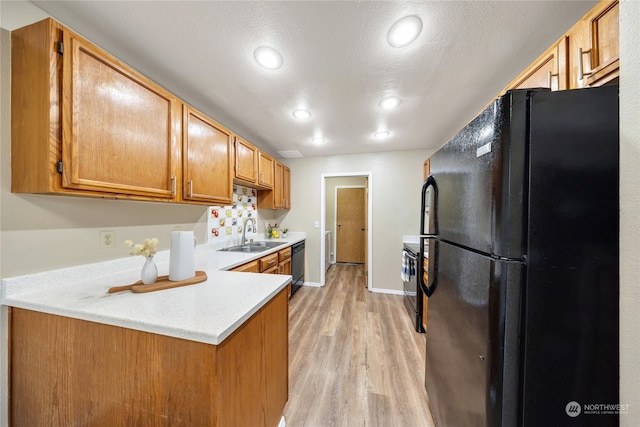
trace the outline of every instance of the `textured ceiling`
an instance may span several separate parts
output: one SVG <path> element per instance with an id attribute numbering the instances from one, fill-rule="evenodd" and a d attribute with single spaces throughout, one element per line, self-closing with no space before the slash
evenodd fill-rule
<path id="1" fill-rule="evenodd" d="M 275 156 L 282 150 L 297 150 L 306 156 L 437 148 L 447 141 L 508 83 L 594 5 L 594 1 L 424 1 L 416 2 L 382 1 L 296 1 L 292 2 L 190 1 L 34 1 L 40 8 L 218 121 Z M 403 48 L 392 48 L 386 41 L 387 30 L 398 18 L 412 14 L 423 20 L 423 30 L 415 43 Z M 279 50 L 285 62 L 279 70 L 264 70 L 253 61 L 253 51 L 262 44 Z M 377 103 L 390 94 L 403 100 L 395 110 L 382 110 Z M 313 116 L 304 122 L 291 116 L 295 108 L 307 108 Z M 392 136 L 380 141 L 373 137 L 375 130 L 389 130 Z M 323 145 L 314 145 L 310 138 L 320 135 L 327 139 Z"/>

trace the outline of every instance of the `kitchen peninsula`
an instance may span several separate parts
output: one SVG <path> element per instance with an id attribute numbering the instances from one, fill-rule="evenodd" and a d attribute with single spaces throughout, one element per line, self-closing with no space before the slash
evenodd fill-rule
<path id="1" fill-rule="evenodd" d="M 133 257 L 2 280 L 2 304 L 10 307 L 10 422 L 14 425 L 160 425 L 196 425 L 219 426 L 250 425 L 277 426 L 288 397 L 288 286 L 292 276 L 222 271 L 291 245 L 293 238 L 281 245 L 257 254 L 219 252 L 209 245 L 198 246 L 196 253 L 196 270 L 204 271 L 209 279 L 202 283 L 147 293 L 123 292 L 108 294 L 109 287 L 133 283 L 139 279 L 141 257 Z M 169 252 L 164 250 L 156 255 L 160 275 L 168 274 Z"/>

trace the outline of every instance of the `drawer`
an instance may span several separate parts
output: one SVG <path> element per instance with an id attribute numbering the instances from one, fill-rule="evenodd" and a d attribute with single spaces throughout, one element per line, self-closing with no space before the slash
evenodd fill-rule
<path id="1" fill-rule="evenodd" d="M 266 256 L 259 259 L 260 271 L 261 272 L 263 272 L 268 269 L 274 266 L 277 266 L 278 262 L 278 254 L 277 252 Z"/>
<path id="2" fill-rule="evenodd" d="M 259 273 L 260 272 L 258 260 L 254 260 L 245 264 L 243 264 L 232 269 L 230 271 L 248 272 L 252 272 Z"/>
<path id="3" fill-rule="evenodd" d="M 286 259 L 291 257 L 292 250 L 291 246 L 288 247 L 279 251 L 278 254 L 279 261 L 281 262 Z"/>

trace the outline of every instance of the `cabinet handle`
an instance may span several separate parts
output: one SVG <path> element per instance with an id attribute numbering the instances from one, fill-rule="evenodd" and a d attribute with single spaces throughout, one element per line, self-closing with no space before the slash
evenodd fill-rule
<path id="1" fill-rule="evenodd" d="M 584 67 L 583 60 L 583 55 L 585 54 L 589 54 L 591 53 L 591 49 L 583 51 L 583 49 L 582 48 L 578 48 L 578 80 L 583 80 L 584 77 L 593 74 L 592 72 L 584 72 L 583 67 Z"/>
<path id="2" fill-rule="evenodd" d="M 174 195 L 176 195 L 177 189 L 177 182 L 175 174 L 171 180 L 172 184 L 172 190 L 171 194 Z"/>
<path id="3" fill-rule="evenodd" d="M 548 85 L 549 89 L 552 89 L 552 78 L 554 77 L 558 78 L 558 90 L 560 89 L 559 86 L 559 73 L 554 74 L 550 71 L 548 71 L 547 77 Z"/>
<path id="4" fill-rule="evenodd" d="M 255 180 L 258 181 L 258 171 L 256 170 L 254 174 L 255 174 Z"/>
<path id="5" fill-rule="evenodd" d="M 193 180 L 189 180 L 189 197 L 192 197 L 193 195 Z"/>

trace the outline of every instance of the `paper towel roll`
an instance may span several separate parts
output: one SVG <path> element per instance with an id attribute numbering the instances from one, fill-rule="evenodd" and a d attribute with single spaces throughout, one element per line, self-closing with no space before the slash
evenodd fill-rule
<path id="1" fill-rule="evenodd" d="M 189 279 L 195 276 L 195 249 L 197 241 L 193 231 L 173 231 L 171 240 L 169 278 L 170 281 L 180 281 Z"/>

